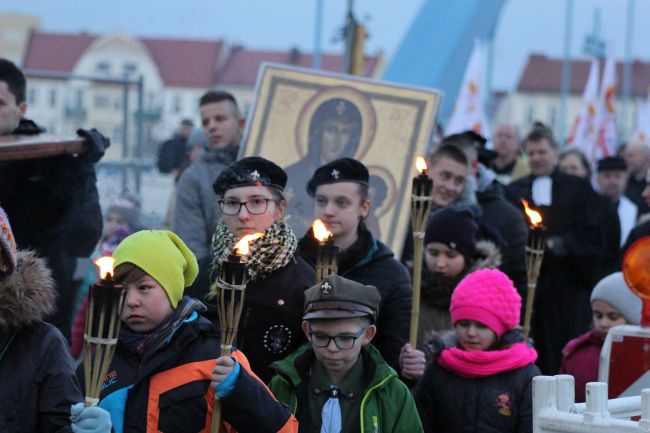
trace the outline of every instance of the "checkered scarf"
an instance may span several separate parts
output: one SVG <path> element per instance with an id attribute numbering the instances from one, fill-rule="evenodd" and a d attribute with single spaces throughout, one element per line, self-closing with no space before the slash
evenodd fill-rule
<path id="1" fill-rule="evenodd" d="M 270 273 L 287 265 L 293 257 L 297 247 L 297 240 L 293 232 L 283 219 L 274 223 L 264 231 L 264 236 L 251 242 L 248 258 L 248 263 L 246 268 L 249 281 L 262 279 Z M 221 264 L 226 257 L 232 253 L 235 244 L 238 240 L 227 228 L 223 221 L 219 221 L 212 239 L 212 275 L 220 275 Z M 217 287 L 213 284 L 210 290 L 210 297 L 216 296 Z"/>

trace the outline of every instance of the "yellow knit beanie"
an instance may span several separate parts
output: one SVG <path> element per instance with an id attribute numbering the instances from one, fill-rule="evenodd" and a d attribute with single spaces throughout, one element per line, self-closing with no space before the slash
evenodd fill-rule
<path id="1" fill-rule="evenodd" d="M 118 246 L 113 253 L 115 268 L 124 263 L 130 263 L 140 268 L 160 284 L 165 291 L 173 308 L 176 308 L 183 295 L 184 288 L 192 284 L 198 273 L 198 264 L 194 255 L 183 241 L 175 234 L 169 231 L 161 230 L 143 230 L 126 237 Z"/>

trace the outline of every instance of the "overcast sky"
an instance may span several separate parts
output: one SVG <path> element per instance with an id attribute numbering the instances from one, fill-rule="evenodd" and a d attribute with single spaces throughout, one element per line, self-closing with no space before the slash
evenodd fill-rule
<path id="1" fill-rule="evenodd" d="M 118 29 L 126 30 L 136 35 L 180 37 L 221 38 L 253 48 L 288 49 L 295 46 L 303 50 L 313 50 L 316 0 L 158 0 L 154 1 L 136 0 L 87 1 L 70 0 L 0 0 L 0 11 L 27 13 L 40 16 L 43 29 L 51 31 L 103 33 Z M 515 86 L 528 54 L 534 52 L 557 56 L 562 56 L 566 0 L 509 0 L 504 7 L 497 28 L 494 50 L 494 87 L 508 89 Z M 367 24 L 370 35 L 366 52 L 373 53 L 381 50 L 389 56 L 397 49 L 411 22 L 425 0 L 355 0 L 355 11 L 359 19 Z M 622 58 L 624 53 L 627 0 L 574 0 L 574 10 L 572 48 L 573 54 L 583 56 L 582 47 L 586 35 L 592 28 L 594 9 L 601 8 L 601 35 L 613 44 L 617 57 Z M 344 22 L 348 0 L 324 0 L 322 47 L 327 52 L 342 51 L 343 43 L 333 41 Z M 635 0 L 634 36 L 633 51 L 636 57 L 648 61 L 650 57 L 650 0 Z"/>

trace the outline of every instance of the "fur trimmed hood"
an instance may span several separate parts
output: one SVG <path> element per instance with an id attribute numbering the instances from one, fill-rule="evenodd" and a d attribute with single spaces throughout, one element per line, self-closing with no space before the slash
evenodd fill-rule
<path id="1" fill-rule="evenodd" d="M 487 240 L 482 240 L 477 242 L 476 247 L 476 252 L 474 256 L 475 258 L 469 270 L 465 274 L 465 275 L 480 269 L 497 269 L 502 263 L 502 253 L 494 242 Z"/>
<path id="2" fill-rule="evenodd" d="M 449 307 L 452 292 L 457 285 L 466 275 L 477 270 L 484 269 L 496 269 L 502 264 L 502 256 L 500 250 L 492 241 L 486 240 L 477 241 L 476 250 L 471 263 L 465 268 L 461 274 L 456 277 L 448 277 L 427 271 L 424 265 L 422 281 L 422 291 L 421 298 L 423 302 L 432 307 L 447 311 Z"/>
<path id="3" fill-rule="evenodd" d="M 40 321 L 46 316 L 54 312 L 56 296 L 55 284 L 45 260 L 36 256 L 33 251 L 18 251 L 16 268 L 13 272 L 0 279 L 0 328 L 16 328 Z"/>

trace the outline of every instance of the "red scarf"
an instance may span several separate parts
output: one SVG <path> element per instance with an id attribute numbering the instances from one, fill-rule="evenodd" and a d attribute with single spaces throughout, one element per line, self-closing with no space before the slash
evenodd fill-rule
<path id="1" fill-rule="evenodd" d="M 537 353 L 534 349 L 527 346 L 524 342 L 519 342 L 501 350 L 487 351 L 466 351 L 456 347 L 448 348 L 442 351 L 438 360 L 438 364 L 444 368 L 464 378 L 473 378 L 484 377 L 523 367 L 534 362 L 537 358 Z"/>

